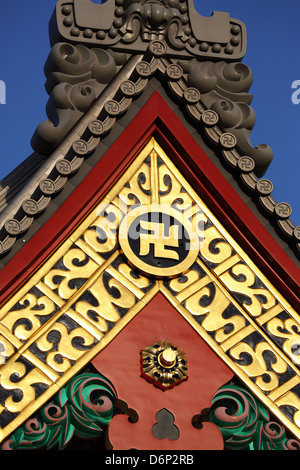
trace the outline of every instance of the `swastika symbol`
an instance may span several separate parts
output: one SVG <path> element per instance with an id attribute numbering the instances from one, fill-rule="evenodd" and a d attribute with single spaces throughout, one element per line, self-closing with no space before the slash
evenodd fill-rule
<path id="1" fill-rule="evenodd" d="M 89 130 L 95 135 L 101 135 L 103 132 L 103 125 L 101 121 L 96 120 L 89 122 Z"/>
<path id="2" fill-rule="evenodd" d="M 190 103 L 196 103 L 200 98 L 200 92 L 195 88 L 187 88 L 184 93 L 184 98 Z"/>
<path id="3" fill-rule="evenodd" d="M 160 56 L 164 54 L 166 51 L 166 47 L 164 43 L 160 41 L 156 40 L 157 41 L 152 41 L 149 46 L 150 51 L 156 56 Z"/>
<path id="4" fill-rule="evenodd" d="M 227 133 L 225 133 L 221 135 L 220 140 L 221 145 L 225 148 L 233 148 L 236 144 L 236 138 L 233 134 Z"/>
<path id="5" fill-rule="evenodd" d="M 86 142 L 85 142 L 82 140 L 78 140 L 73 143 L 73 147 L 74 151 L 78 154 L 83 155 L 87 152 L 87 147 L 88 149 Z"/>
<path id="6" fill-rule="evenodd" d="M 296 226 L 298 227 L 295 227 L 294 231 L 294 235 L 297 240 L 300 240 L 300 226 Z"/>
<path id="7" fill-rule="evenodd" d="M 118 102 L 117 102 L 113 100 L 109 100 L 105 105 L 105 110 L 111 115 L 116 115 L 118 114 L 120 110 L 120 106 L 119 106 Z"/>
<path id="8" fill-rule="evenodd" d="M 38 205 L 35 201 L 31 199 L 28 199 L 24 201 L 22 205 L 23 209 L 27 215 L 33 215 L 37 213 L 38 211 Z"/>
<path id="9" fill-rule="evenodd" d="M 255 166 L 255 162 L 254 161 L 251 157 L 245 156 L 243 157 L 241 157 L 238 161 L 238 166 L 240 169 L 241 170 L 246 173 L 251 171 L 253 170 Z"/>
<path id="10" fill-rule="evenodd" d="M 176 275 L 185 271 L 187 267 L 193 264 L 199 253 L 199 241 L 198 232 L 194 230 L 193 225 L 188 220 L 184 220 L 184 226 L 182 214 L 169 206 L 153 204 L 133 208 L 122 221 L 120 225 L 118 237 L 123 254 L 138 269 L 142 271 L 160 277 L 167 277 Z"/>
<path id="11" fill-rule="evenodd" d="M 270 181 L 266 179 L 261 179 L 263 180 L 258 181 L 256 187 L 257 185 L 257 190 L 262 194 L 267 195 L 271 193 L 273 189 L 273 185 Z"/>
<path id="12" fill-rule="evenodd" d="M 19 233 L 20 229 L 20 224 L 17 220 L 13 219 L 9 219 L 5 224 L 6 231 L 10 234 L 15 235 Z"/>
<path id="13" fill-rule="evenodd" d="M 169 228 L 169 235 L 167 238 L 165 235 L 165 225 L 162 223 L 154 222 L 150 222 L 141 220 L 140 224 L 142 229 L 147 233 L 140 233 L 140 256 L 145 256 L 149 254 L 150 250 L 150 245 L 153 244 L 154 246 L 154 257 L 159 258 L 163 258 L 179 260 L 179 256 L 176 251 L 168 250 L 164 247 L 174 247 L 178 248 L 179 244 L 178 238 L 179 232 L 179 227 L 174 225 Z"/>
<path id="14" fill-rule="evenodd" d="M 137 64 L 136 69 L 139 75 L 146 77 L 150 75 L 151 73 L 151 67 L 148 62 L 141 61 L 141 62 Z"/>
<path id="15" fill-rule="evenodd" d="M 55 183 L 54 185 L 53 181 L 47 179 L 42 181 L 41 180 L 40 187 L 43 193 L 48 194 L 52 194 L 54 192 L 55 188 Z"/>
<path id="16" fill-rule="evenodd" d="M 127 81 L 122 82 L 120 86 L 121 90 L 125 95 L 130 96 L 134 95 L 136 90 L 135 84 L 131 81 L 129 80 L 125 80 Z"/>
<path id="17" fill-rule="evenodd" d="M 183 72 L 182 67 L 176 64 L 171 64 L 167 67 L 166 72 L 169 77 L 169 78 L 178 79 L 183 75 Z"/>
<path id="18" fill-rule="evenodd" d="M 290 205 L 286 203 L 278 203 L 275 207 L 275 211 L 277 215 L 281 218 L 287 218 L 291 215 L 292 211 L 292 209 Z"/>
<path id="19" fill-rule="evenodd" d="M 218 121 L 218 115 L 215 111 L 211 110 L 206 110 L 202 115 L 202 121 L 207 125 L 215 125 Z"/>
<path id="20" fill-rule="evenodd" d="M 59 172 L 64 175 L 68 175 L 71 171 L 71 163 L 66 160 L 61 160 L 56 163 L 56 167 Z"/>

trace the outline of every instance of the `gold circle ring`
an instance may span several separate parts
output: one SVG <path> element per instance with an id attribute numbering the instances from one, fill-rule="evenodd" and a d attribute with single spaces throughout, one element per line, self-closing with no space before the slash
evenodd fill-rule
<path id="1" fill-rule="evenodd" d="M 153 275 L 159 278 L 170 277 L 175 277 L 187 271 L 195 261 L 198 255 L 200 247 L 200 242 L 198 234 L 190 220 L 190 214 L 184 213 L 165 205 L 155 204 L 141 205 L 129 211 L 122 221 L 119 228 L 119 241 L 121 249 L 131 265 L 146 275 Z M 168 228 L 164 222 L 158 222 L 157 217 L 164 220 L 172 220 Z M 154 254 L 152 261 L 154 262 L 149 262 L 149 253 L 151 249 Z M 137 240 L 135 248 L 133 240 Z"/>

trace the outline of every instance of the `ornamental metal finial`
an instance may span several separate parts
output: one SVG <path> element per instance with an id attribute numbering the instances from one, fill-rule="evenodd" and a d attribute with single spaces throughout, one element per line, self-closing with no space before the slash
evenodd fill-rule
<path id="1" fill-rule="evenodd" d="M 160 341 L 148 346 L 141 351 L 141 375 L 143 377 L 154 385 L 163 390 L 169 389 L 188 379 L 188 372 L 187 361 L 185 353 L 167 341 Z"/>

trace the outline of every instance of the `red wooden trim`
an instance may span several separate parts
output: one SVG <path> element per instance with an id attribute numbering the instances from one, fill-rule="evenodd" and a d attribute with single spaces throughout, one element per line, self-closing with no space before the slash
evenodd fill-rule
<path id="1" fill-rule="evenodd" d="M 0 272 L 0 304 L 9 298 L 68 236 L 97 202 L 109 189 L 113 183 L 123 172 L 144 143 L 154 134 L 168 154 L 173 155 L 179 169 L 220 221 L 269 279 L 297 309 L 299 305 L 299 295 L 300 273 L 299 269 L 281 248 L 191 136 L 182 123 L 156 91 L 122 134 L 101 159 L 83 181 L 57 211 Z"/>

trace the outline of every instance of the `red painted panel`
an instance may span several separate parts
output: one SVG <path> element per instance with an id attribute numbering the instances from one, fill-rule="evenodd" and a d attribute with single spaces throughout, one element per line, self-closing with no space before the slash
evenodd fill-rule
<path id="1" fill-rule="evenodd" d="M 233 373 L 215 354 L 183 317 L 162 295 L 158 294 L 116 337 L 92 362 L 98 371 L 111 380 L 118 393 L 118 398 L 126 402 L 129 408 L 134 409 L 138 414 L 138 422 L 129 424 L 127 415 L 117 415 L 112 421 L 109 428 L 109 439 L 114 449 L 190 449 L 214 450 L 223 448 L 223 438 L 217 427 L 210 423 L 204 423 L 202 429 L 196 430 L 192 425 L 192 417 L 210 406 L 213 394 L 223 385 L 232 379 Z M 140 363 L 140 351 L 144 348 L 161 340 L 166 340 L 186 353 L 188 368 L 188 379 L 173 388 L 164 391 L 150 383 L 141 376 Z M 174 417 L 174 424 L 179 430 L 179 438 L 173 441 L 167 438 L 159 439 L 155 438 L 152 432 L 152 428 L 157 421 L 156 414 L 165 407 Z"/>

